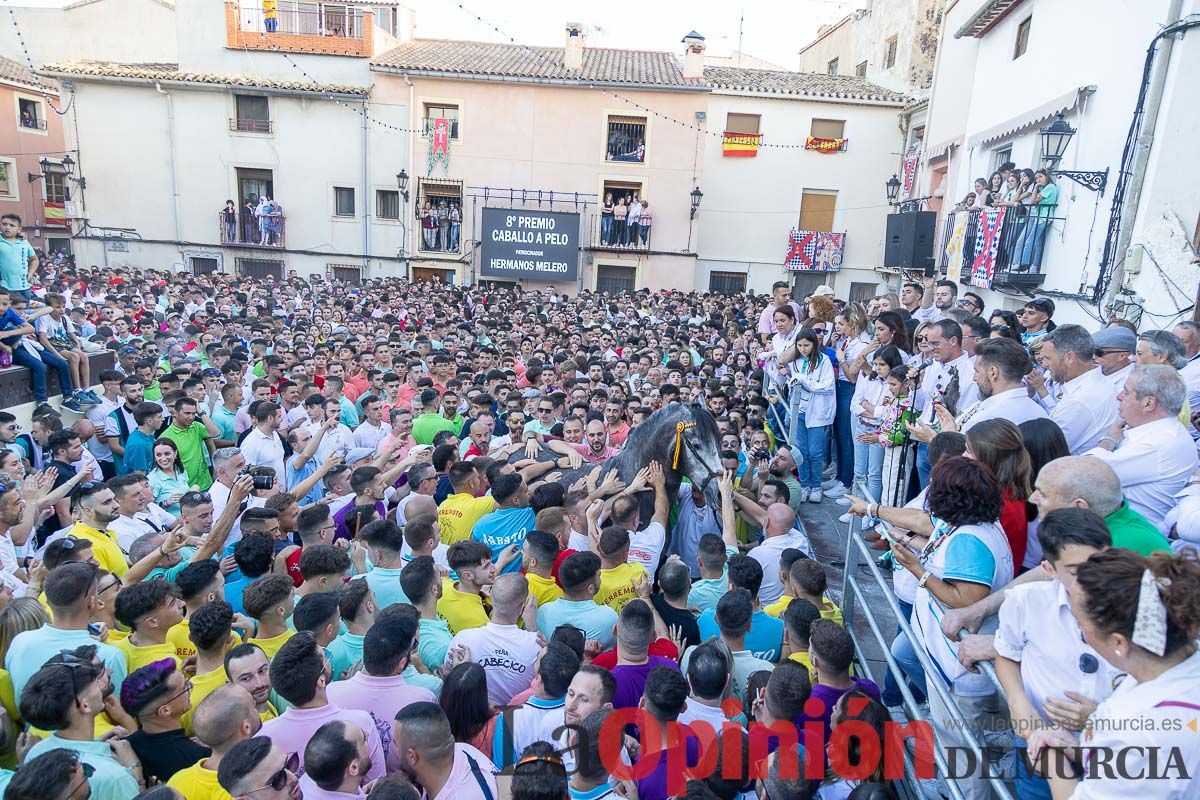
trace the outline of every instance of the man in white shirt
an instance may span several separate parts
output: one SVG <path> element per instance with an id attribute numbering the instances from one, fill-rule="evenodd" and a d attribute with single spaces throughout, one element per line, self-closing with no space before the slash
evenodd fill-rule
<path id="1" fill-rule="evenodd" d="M 345 457 L 353 446 L 353 434 L 347 426 L 339 422 L 337 426 L 331 430 L 326 431 L 315 455 L 318 463 L 322 462 L 331 454 L 336 453 Z M 324 406 L 325 417 L 321 421 L 306 423 L 311 434 L 316 435 L 317 429 L 324 425 L 325 419 L 332 418 L 341 418 L 341 405 L 335 400 L 327 400 Z"/>
<path id="2" fill-rule="evenodd" d="M 117 409 L 120 397 L 119 390 L 121 374 L 115 370 L 105 370 L 100 373 L 99 377 L 102 385 L 101 402 L 87 408 L 87 419 L 93 423 L 94 435 L 87 443 L 87 447 L 99 462 L 105 478 L 110 478 L 117 474 L 112 451 L 105 437 L 105 428 L 110 414 Z"/>
<path id="3" fill-rule="evenodd" d="M 1050 418 L 1060 426 L 1072 455 L 1082 454 L 1095 447 L 1105 433 L 1117 420 L 1118 412 L 1115 398 L 1111 399 L 1110 383 L 1094 362 L 1095 348 L 1091 334 L 1081 326 L 1068 324 L 1060 326 L 1043 338 L 1040 357 L 1056 383 L 1061 386 L 1061 395 L 1051 410 Z"/>
<path id="4" fill-rule="evenodd" d="M 783 595 L 783 589 L 780 574 L 780 560 L 784 549 L 793 548 L 800 550 L 811 559 L 815 557 L 807 536 L 796 528 L 796 513 L 785 503 L 774 503 L 767 507 L 764 529 L 764 539 L 761 543 L 749 551 L 748 555 L 761 564 L 763 576 L 758 595 L 759 602 L 763 605 L 775 602 Z"/>
<path id="5" fill-rule="evenodd" d="M 1186 396 L 1186 387 L 1176 368 L 1164 365 L 1139 365 L 1134 369 L 1118 399 L 1120 418 L 1086 455 L 1102 458 L 1120 478 L 1126 499 L 1131 507 L 1161 529 L 1165 516 L 1175 506 L 1177 493 L 1183 490 L 1192 474 L 1197 470 L 1198 460 L 1195 445 L 1178 418 Z"/>
<path id="6" fill-rule="evenodd" d="M 947 279 L 937 280 L 932 276 L 927 276 L 922 280 L 923 292 L 920 307 L 911 312 L 911 316 L 919 323 L 931 323 L 938 322 L 946 318 L 946 312 L 956 306 L 958 291 L 958 287 L 956 283 Z"/>
<path id="7" fill-rule="evenodd" d="M 640 516 L 640 503 L 638 493 L 628 494 L 617 498 L 613 503 L 611 511 L 612 524 L 628 530 L 630 543 L 627 563 L 641 563 L 650 576 L 654 577 L 666 542 L 666 524 L 668 520 L 670 505 L 662 469 L 656 462 L 651 462 L 648 481 L 654 488 L 654 511 L 652 521 L 643 530 L 637 530 Z M 629 489 L 636 493 L 637 479 Z"/>
<path id="8" fill-rule="evenodd" d="M 527 579 L 522 574 L 513 572 L 498 576 L 493 584 L 491 594 L 493 610 L 490 621 L 482 627 L 472 628 L 461 631 L 450 641 L 450 649 L 465 647 L 474 661 L 484 668 L 487 678 L 489 701 L 499 707 L 507 705 L 512 697 L 525 691 L 531 686 L 534 675 L 533 667 L 541 648 L 533 616 L 536 612 L 536 600 L 531 601 Z M 526 625 L 531 629 L 525 630 L 517 627 L 517 620 L 527 618 Z"/>
<path id="9" fill-rule="evenodd" d="M 1023 378 L 1032 370 L 1032 364 L 1026 350 L 1013 339 L 985 339 L 977 344 L 974 374 L 975 382 L 982 400 L 961 412 L 956 421 L 942 420 L 942 430 L 958 430 L 965 433 L 983 420 L 998 418 L 1008 420 L 1017 425 L 1029 420 L 1047 417 L 1046 411 L 1030 397 Z"/>
<path id="10" fill-rule="evenodd" d="M 363 405 L 365 420 L 355 429 L 351 445 L 356 448 L 363 448 L 376 449 L 381 441 L 390 433 L 390 428 L 384 425 L 382 421 L 382 402 L 377 398 L 366 399 Z"/>
<path id="11" fill-rule="evenodd" d="M 141 474 L 130 474 L 115 478 L 109 485 L 113 491 L 117 504 L 118 516 L 109 523 L 108 528 L 116 537 L 118 544 L 124 552 L 128 552 L 134 541 L 146 534 L 163 532 L 174 523 L 174 518 L 157 506 L 153 506 L 163 517 L 150 511 L 152 492 L 146 479 Z"/>
<path id="12" fill-rule="evenodd" d="M 771 301 L 763 311 L 760 317 L 757 331 L 764 346 L 769 344 L 772 336 L 778 332 L 774 323 L 774 314 L 776 309 L 785 305 L 791 305 L 797 319 L 802 319 L 804 310 L 798 304 L 791 300 L 791 287 L 786 281 L 778 281 L 773 284 Z"/>
<path id="13" fill-rule="evenodd" d="M 1177 324 L 1173 331 L 1183 344 L 1188 363 L 1179 371 L 1188 389 L 1188 397 L 1191 407 L 1196 410 L 1200 410 L 1200 323 L 1188 320 Z"/>
<path id="14" fill-rule="evenodd" d="M 1137 338 L 1133 332 L 1123 326 L 1112 326 L 1093 333 L 1093 340 L 1095 351 L 1094 361 L 1113 386 L 1113 396 L 1120 392 L 1133 368 L 1130 358 L 1136 352 Z"/>
<path id="15" fill-rule="evenodd" d="M 409 493 L 397 503 L 396 512 L 396 519 L 398 524 L 403 527 L 407 524 L 408 516 L 407 508 L 416 497 L 427 497 L 431 499 L 435 493 L 438 481 L 438 475 L 436 470 L 430 463 L 417 463 L 408 471 L 408 483 Z"/>
<path id="16" fill-rule="evenodd" d="M 956 410 L 968 409 L 979 400 L 979 391 L 974 379 L 974 366 L 972 358 L 962 350 L 962 327 L 951 319 L 943 319 L 934 323 L 927 330 L 925 339 L 934 362 L 925 367 L 921 388 L 924 400 L 918 425 L 912 428 L 913 437 L 922 443 L 918 447 L 916 460 L 921 486 L 927 485 L 931 468 L 927 453 L 927 444 L 936 434 L 931 425 L 935 419 L 935 400 L 940 401 L 957 376 L 958 392 Z"/>
<path id="17" fill-rule="evenodd" d="M 241 450 L 247 464 L 255 466 L 272 468 L 275 472 L 279 486 L 287 486 L 284 459 L 285 452 L 283 442 L 276 430 L 280 415 L 279 407 L 273 403 L 264 401 L 256 406 L 254 416 L 255 425 L 242 442 Z"/>

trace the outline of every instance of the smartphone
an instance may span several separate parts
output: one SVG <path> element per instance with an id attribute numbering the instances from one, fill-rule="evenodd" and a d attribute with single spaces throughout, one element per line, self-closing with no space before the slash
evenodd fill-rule
<path id="1" fill-rule="evenodd" d="M 99 636 L 101 633 L 101 628 L 99 624 L 95 623 L 89 623 L 87 627 L 89 634 L 93 636 Z"/>

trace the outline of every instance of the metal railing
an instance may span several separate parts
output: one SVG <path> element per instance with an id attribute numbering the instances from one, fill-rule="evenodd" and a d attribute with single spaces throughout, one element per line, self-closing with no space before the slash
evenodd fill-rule
<path id="1" fill-rule="evenodd" d="M 30 130 L 47 130 L 47 122 L 45 119 L 31 118 L 21 118 L 19 121 L 19 127 Z"/>
<path id="2" fill-rule="evenodd" d="M 856 606 L 867 598 L 858 577 L 860 568 L 864 567 L 886 601 L 900 628 L 900 634 L 907 638 L 926 675 L 926 693 L 935 692 L 951 717 L 951 724 L 955 726 L 980 765 L 987 765 L 986 754 L 954 699 L 949 687 L 944 686 L 939 677 L 939 670 L 926 651 L 922 639 L 916 635 L 899 606 L 892 590 L 875 561 L 876 553 L 864 541 L 861 518 L 852 516 L 848 527 L 847 544 L 842 595 L 842 610 L 845 629 L 852 636 L 857 654 L 866 652 L 854 626 Z M 896 680 L 910 722 L 921 720 L 929 723 L 908 686 L 904 672 L 891 652 L 892 636 L 885 635 L 873 613 L 864 613 L 863 617 L 885 659 L 888 670 Z M 905 773 L 917 797 L 926 798 L 926 789 L 916 775 L 911 755 L 906 746 L 903 750 Z M 1014 800 L 1014 795 L 1003 779 L 985 768 L 982 774 L 1000 800 Z M 948 761 L 944 746 L 934 736 L 934 758 L 940 777 L 948 774 Z M 991 665 L 980 662 L 980 666 L 1004 699 L 1004 692 Z M 945 785 L 956 800 L 965 800 L 965 795 L 953 779 L 945 779 Z M 876 502 L 861 481 L 856 481 L 852 490 L 860 492 L 869 503 Z M 878 524 L 891 536 L 892 529 L 889 524 L 880 520 Z"/>
<path id="3" fill-rule="evenodd" d="M 271 120 L 265 120 L 245 118 L 229 118 L 229 130 L 237 132 L 273 133 L 273 124 Z"/>
<path id="4" fill-rule="evenodd" d="M 1049 235 L 1055 224 L 1063 222 L 1064 218 L 1055 216 L 1057 205 L 1031 206 L 1005 206 L 1005 214 L 997 237 L 992 282 L 1017 285 L 1039 285 L 1044 279 L 1044 257 Z M 978 247 L 977 240 L 984 209 L 948 212 L 943 223 L 936 260 L 943 275 L 953 271 L 952 267 L 957 266 L 964 282 L 971 277 Z M 961 227 L 961 239 L 955 234 Z"/>
<path id="5" fill-rule="evenodd" d="M 653 229 L 653 224 L 644 228 L 639 224 L 635 232 L 626 219 L 619 225 L 614 217 L 597 212 L 591 215 L 589 222 L 589 232 L 588 247 L 624 251 L 649 251 L 651 247 L 651 236 Z"/>
<path id="6" fill-rule="evenodd" d="M 642 163 L 645 161 L 645 123 L 623 122 L 610 122 L 608 126 L 608 132 L 605 161 Z"/>
<path id="7" fill-rule="evenodd" d="M 227 223 L 225 212 L 218 212 L 218 230 L 221 244 L 278 249 L 285 247 L 286 219 L 285 214 L 271 214 L 261 218 L 248 214 L 243 210 L 238 212 L 236 223 Z"/>
<path id="8" fill-rule="evenodd" d="M 311 9 L 278 8 L 274 24 L 274 32 L 270 30 L 270 21 L 264 17 L 260 0 L 241 0 L 239 12 L 241 30 L 246 31 L 360 39 L 364 38 L 362 9 L 335 3 L 318 3 Z"/>

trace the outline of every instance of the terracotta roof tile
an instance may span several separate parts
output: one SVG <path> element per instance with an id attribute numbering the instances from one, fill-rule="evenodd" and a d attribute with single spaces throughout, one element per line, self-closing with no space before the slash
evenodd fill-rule
<path id="1" fill-rule="evenodd" d="M 622 84 L 646 84 L 668 87 L 704 89 L 701 80 L 684 78 L 680 64 L 671 53 L 584 47 L 582 70 L 568 70 L 564 63 L 564 49 L 454 40 L 419 39 L 398 46 L 374 59 L 372 65 L 388 69 L 439 72 L 502 77 L 529 78 Z"/>
<path id="2" fill-rule="evenodd" d="M 329 84 L 320 84 L 304 81 L 288 81 L 252 76 L 199 72 L 180 72 L 177 64 L 165 63 L 129 63 L 65 61 L 45 65 L 39 72 L 43 74 L 59 76 L 75 75 L 102 78 L 122 78 L 151 81 L 168 81 L 236 87 L 358 95 L 368 95 L 369 87 Z"/>
<path id="3" fill-rule="evenodd" d="M 53 92 L 58 92 L 55 87 L 40 78 L 24 65 L 11 59 L 0 56 L 0 81 L 10 82 L 44 89 Z"/>
<path id="4" fill-rule="evenodd" d="M 705 82 L 715 89 L 735 90 L 794 96 L 848 100 L 861 100 L 887 102 L 901 105 L 909 100 L 908 96 L 871 83 L 860 77 L 728 67 L 705 67 L 704 72 Z"/>

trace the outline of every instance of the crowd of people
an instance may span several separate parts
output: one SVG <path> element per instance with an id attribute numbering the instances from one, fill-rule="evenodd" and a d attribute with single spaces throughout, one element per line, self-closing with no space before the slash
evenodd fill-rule
<path id="1" fill-rule="evenodd" d="M 0 347 L 27 353 L 49 308 L 72 337 L 113 353 L 113 366 L 96 373 L 100 402 L 57 410 L 40 394 L 29 431 L 13 414 L 0 411 L 0 779 L 6 800 L 304 798 L 573 800 L 761 797 L 776 800 L 896 798 L 882 762 L 849 775 L 834 766 L 862 764 L 910 696 L 945 746 L 966 742 L 955 708 L 981 736 L 997 696 L 976 663 L 994 661 L 1021 752 L 1011 777 L 1023 797 L 1194 796 L 1200 744 L 1189 728 L 1200 678 L 1200 572 L 1196 499 L 1200 324 L 1139 333 L 1120 319 L 1102 326 L 1055 325 L 1050 300 L 1032 299 L 1015 319 L 948 281 L 916 280 L 863 304 L 841 302 L 827 286 L 796 303 L 783 282 L 763 296 L 640 292 L 616 297 L 374 280 L 367 292 L 318 278 L 266 282 L 244 277 L 14 263 L 0 262 Z M 830 498 L 861 518 L 915 636 L 898 635 L 891 651 L 899 670 L 873 675 L 845 625 L 831 571 L 845 544 L 812 515 Z M 649 461 L 626 482 L 604 464 L 640 447 L 649 417 L 683 402 L 710 411 L 721 464 L 692 482 L 679 474 L 680 424 L 673 458 Z M 1119 751 L 1124 770 L 1087 773 L 1082 781 L 1038 754 L 1092 757 Z M 952 779 L 971 798 L 991 791 L 981 769 Z M 728 731 L 719 748 L 701 729 Z"/>
<path id="2" fill-rule="evenodd" d="M 980 177 L 974 181 L 973 189 L 953 208 L 957 212 L 980 211 L 991 208 L 1006 208 L 1009 221 L 1002 239 L 1000 257 L 1018 271 L 1027 271 L 1041 267 L 1045 238 L 1054 219 L 1059 197 L 1059 190 L 1054 181 L 1053 171 L 1048 169 L 1017 168 L 1014 162 L 1004 162 L 989 178 Z M 969 226 L 964 246 L 964 256 L 969 260 L 974 251 L 974 228 Z"/>

